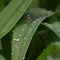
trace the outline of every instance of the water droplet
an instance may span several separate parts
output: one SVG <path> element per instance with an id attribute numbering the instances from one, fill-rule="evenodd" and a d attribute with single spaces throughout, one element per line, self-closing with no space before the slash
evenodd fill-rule
<path id="1" fill-rule="evenodd" d="M 41 16 L 37 18 L 36 17 L 36 21 L 38 21 L 42 19 L 44 17 Z"/>
<path id="2" fill-rule="evenodd" d="M 21 35 L 18 36 L 21 37 Z"/>
<path id="3" fill-rule="evenodd" d="M 28 38 L 24 37 L 25 40 Z"/>
<path id="4" fill-rule="evenodd" d="M 21 6 L 21 11 L 23 11 L 24 5 Z"/>
<path id="5" fill-rule="evenodd" d="M 25 29 L 22 29 L 22 33 L 24 30 Z"/>
<path id="6" fill-rule="evenodd" d="M 15 41 L 19 41 L 21 39 L 12 39 Z"/>
<path id="7" fill-rule="evenodd" d="M 14 38 L 13 40 L 15 41 L 17 39 Z"/>
<path id="8" fill-rule="evenodd" d="M 16 41 L 19 41 L 21 39 L 16 39 Z"/>
<path id="9" fill-rule="evenodd" d="M 27 19 L 30 19 L 31 18 L 29 14 L 27 15 Z"/>
<path id="10" fill-rule="evenodd" d="M 35 23 L 36 23 L 36 19 L 35 21 L 32 22 Z"/>
<path id="11" fill-rule="evenodd" d="M 23 57 L 23 60 L 26 58 L 24 57 Z"/>
<path id="12" fill-rule="evenodd" d="M 10 54 L 13 55 L 13 52 Z"/>
<path id="13" fill-rule="evenodd" d="M 38 18 L 35 20 L 38 21 L 40 19 Z"/>

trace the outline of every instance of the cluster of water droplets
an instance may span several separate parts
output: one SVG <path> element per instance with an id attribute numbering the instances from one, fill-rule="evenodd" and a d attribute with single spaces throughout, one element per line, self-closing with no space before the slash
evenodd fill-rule
<path id="1" fill-rule="evenodd" d="M 14 41 L 18 41 L 17 42 L 21 39 L 14 39 Z"/>
<path id="2" fill-rule="evenodd" d="M 43 19 L 45 17 L 41 16 L 37 18 L 33 21 L 33 23 L 37 23 Z"/>
<path id="3" fill-rule="evenodd" d="M 22 11 L 23 13 L 24 7 L 24 6 L 23 4 L 17 12 L 17 18 L 19 16 Z"/>
<path id="4" fill-rule="evenodd" d="M 31 19 L 31 15 L 29 14 L 27 14 L 27 19 Z"/>
<path id="5" fill-rule="evenodd" d="M 23 60 L 26 58 L 24 57 L 23 57 Z"/>

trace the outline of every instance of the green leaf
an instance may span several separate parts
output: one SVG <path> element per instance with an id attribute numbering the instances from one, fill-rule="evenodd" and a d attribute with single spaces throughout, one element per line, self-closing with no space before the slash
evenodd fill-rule
<path id="1" fill-rule="evenodd" d="M 4 7 L 3 0 L 0 0 L 0 13 L 2 11 Z M 0 50 L 2 50 L 2 46 L 1 41 L 0 39 Z"/>
<path id="2" fill-rule="evenodd" d="M 25 12 L 30 4 L 31 4 L 32 0 L 12 0 L 4 9 L 0 14 L 0 39 L 12 29 L 22 16 Z M 29 3 L 29 4 L 28 5 L 28 3 Z"/>
<path id="3" fill-rule="evenodd" d="M 52 11 L 48 11 L 44 9 L 36 8 L 37 9 L 32 9 L 27 12 L 27 16 L 23 17 L 22 18 L 13 31 L 13 35 L 12 44 L 12 60 L 24 60 L 25 59 L 25 55 L 27 51 L 28 47 L 35 32 L 38 27 L 44 19 L 47 19 L 45 18 L 53 15 L 53 12 Z"/>
<path id="4" fill-rule="evenodd" d="M 60 42 L 57 42 L 53 43 L 46 48 L 48 49 L 45 49 L 42 53 L 37 59 L 38 60 L 47 60 L 51 59 L 52 60 L 51 55 L 52 57 L 52 53 L 53 55 L 59 48 L 60 50 Z"/>
<path id="5" fill-rule="evenodd" d="M 60 38 L 60 22 L 55 22 L 51 24 L 47 23 L 43 23 L 43 25 L 44 25 L 50 29 Z"/>

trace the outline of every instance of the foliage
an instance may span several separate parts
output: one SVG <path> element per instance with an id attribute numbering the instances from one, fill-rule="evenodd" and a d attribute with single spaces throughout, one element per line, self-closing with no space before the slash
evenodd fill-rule
<path id="1" fill-rule="evenodd" d="M 59 21 L 60 17 L 60 0 L 0 0 L 0 60 L 60 60 L 60 19 Z"/>

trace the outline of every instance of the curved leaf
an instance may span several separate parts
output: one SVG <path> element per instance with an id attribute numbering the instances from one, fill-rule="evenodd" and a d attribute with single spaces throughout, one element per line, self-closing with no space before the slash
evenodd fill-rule
<path id="1" fill-rule="evenodd" d="M 32 9 L 27 12 L 27 16 L 23 17 L 19 23 L 15 28 L 13 31 L 13 35 L 12 44 L 12 60 L 24 60 L 25 59 L 25 55 L 29 45 L 34 34 L 36 30 L 41 23 L 45 18 L 50 16 L 54 14 L 53 13 L 52 11 L 46 11 L 48 10 L 37 8 L 39 9 Z"/>

